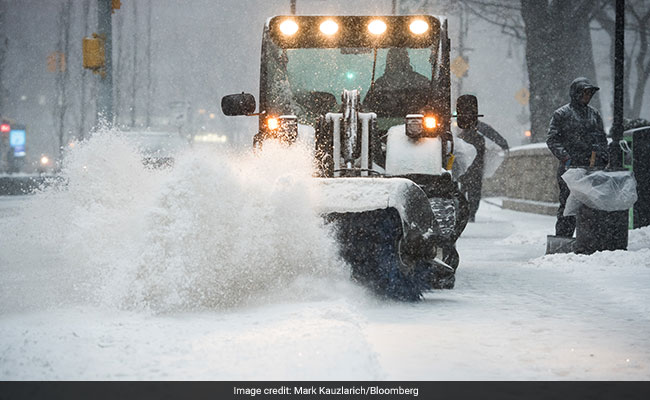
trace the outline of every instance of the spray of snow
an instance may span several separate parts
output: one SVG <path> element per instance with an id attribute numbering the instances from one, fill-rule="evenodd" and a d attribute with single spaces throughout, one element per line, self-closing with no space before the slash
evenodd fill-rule
<path id="1" fill-rule="evenodd" d="M 349 293 L 349 272 L 338 256 L 335 242 L 329 229 L 312 208 L 312 160 L 304 149 L 268 144 L 262 153 L 230 154 L 225 152 L 190 150 L 177 154 L 173 168 L 158 170 L 144 168 L 141 155 L 120 132 L 102 131 L 77 146 L 66 156 L 62 170 L 63 183 L 46 189 L 32 197 L 20 216 L 9 220 L 22 224 L 12 242 L 24 244 L 6 262 L 16 263 L 34 253 L 41 254 L 23 262 L 35 269 L 34 276 L 50 276 L 46 284 L 60 289 L 66 301 L 76 298 L 128 309 L 162 311 L 221 309 L 249 303 L 333 295 L 333 286 Z M 30 294 L 38 296 L 37 286 Z"/>

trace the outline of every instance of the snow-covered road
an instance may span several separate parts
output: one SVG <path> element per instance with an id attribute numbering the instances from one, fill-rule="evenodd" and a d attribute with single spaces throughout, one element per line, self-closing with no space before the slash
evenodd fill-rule
<path id="1" fill-rule="evenodd" d="M 550 379 L 646 380 L 650 378 L 650 288 L 650 251 L 639 249 L 641 242 L 650 240 L 649 230 L 633 231 L 634 251 L 597 254 L 589 257 L 570 255 L 539 258 L 544 252 L 543 234 L 552 226 L 553 218 L 507 211 L 483 203 L 476 223 L 470 225 L 459 245 L 463 259 L 455 290 L 428 294 L 425 300 L 416 304 L 378 302 L 350 288 L 319 298 L 297 299 L 228 310 L 159 314 L 78 305 L 19 312 L 3 307 L 0 323 L 0 379 L 19 379 L 311 379 L 469 380 Z M 9 275 L 3 259 L 3 292 L 24 285 L 17 270 Z"/>
<path id="2" fill-rule="evenodd" d="M 552 231 L 555 218 L 509 211 L 483 201 L 475 223 L 470 224 L 458 243 L 461 260 L 455 290 L 428 293 L 422 302 L 412 304 L 378 301 L 337 273 L 319 274 L 313 267 L 331 268 L 333 264 L 315 249 L 302 255 L 298 236 L 292 254 L 301 254 L 298 260 L 263 246 L 264 230 L 250 241 L 266 253 L 270 270 L 259 270 L 262 280 L 256 281 L 255 269 L 246 265 L 246 276 L 228 273 L 231 285 L 220 286 L 220 292 L 170 290 L 183 275 L 170 274 L 171 267 L 196 262 L 164 235 L 167 228 L 184 247 L 190 246 L 183 222 L 208 217 L 187 215 L 171 199 L 180 197 L 188 206 L 197 206 L 174 184 L 174 196 L 155 180 L 172 181 L 154 174 L 144 176 L 155 197 L 136 192 L 138 159 L 125 166 L 134 182 L 114 181 L 104 169 L 98 181 L 104 182 L 87 193 L 75 187 L 73 174 L 68 189 L 76 198 L 0 198 L 0 380 L 119 379 L 296 380 L 650 380 L 650 227 L 630 232 L 630 251 L 604 252 L 590 256 L 566 255 L 544 256 L 546 234 Z M 151 218 L 158 223 L 155 235 L 146 237 L 170 258 L 179 257 L 186 262 L 152 270 L 150 249 L 129 244 L 139 243 L 141 232 L 126 228 L 120 214 L 137 226 L 147 226 Z M 216 278 L 204 270 L 186 270 L 200 286 Z M 190 177 L 181 159 L 174 171 L 203 189 L 199 175 Z M 76 235 L 70 235 L 59 217 L 44 217 L 46 211 L 66 218 Z M 323 239 L 303 226 L 300 236 L 313 241 Z M 240 199 L 242 209 L 249 203 L 230 185 L 227 193 Z M 230 303 L 224 299 L 239 295 L 247 301 Z M 213 252 L 208 255 L 228 259 L 230 253 Z M 238 219 L 261 218 L 241 211 Z M 131 271 L 130 258 L 144 264 Z M 54 237 L 48 245 L 40 232 Z M 91 203 L 91 196 L 99 196 L 103 201 Z M 274 197 L 266 192 L 264 198 L 273 203 Z M 273 272 L 283 276 L 273 283 Z M 192 255 L 202 247 L 190 247 Z M 70 246 L 75 241 L 84 251 Z M 83 160 L 86 171 L 93 168 Z M 209 296 L 222 296 L 218 302 Z"/>

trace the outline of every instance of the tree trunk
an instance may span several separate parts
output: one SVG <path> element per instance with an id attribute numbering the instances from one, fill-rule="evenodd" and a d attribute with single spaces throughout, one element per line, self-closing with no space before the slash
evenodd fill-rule
<path id="1" fill-rule="evenodd" d="M 138 64 L 137 60 L 138 52 L 138 27 L 137 6 L 137 2 L 134 1 L 132 5 L 133 13 L 133 33 L 132 37 L 133 45 L 133 56 L 132 61 L 133 67 L 131 79 L 131 97 L 130 120 L 130 126 L 134 128 L 136 121 L 136 115 L 137 93 L 137 78 Z"/>
<path id="2" fill-rule="evenodd" d="M 124 76 L 123 71 L 124 60 L 123 51 L 123 34 L 124 16 L 120 14 L 115 20 L 116 27 L 115 32 L 116 34 L 113 38 L 113 48 L 116 55 L 115 62 L 114 77 L 118 77 L 113 82 L 115 98 L 114 99 L 114 118 L 115 124 L 119 125 L 121 110 L 121 78 Z"/>
<path id="3" fill-rule="evenodd" d="M 81 93 L 79 110 L 80 114 L 79 126 L 77 139 L 81 141 L 85 138 L 86 130 L 86 103 L 87 101 L 86 96 L 87 70 L 82 67 L 81 74 L 81 84 L 80 91 Z M 82 7 L 83 15 L 82 13 L 83 23 L 83 33 L 84 37 L 88 35 L 89 31 L 90 0 L 84 0 Z"/>
<path id="4" fill-rule="evenodd" d="M 4 31 L 5 30 L 0 29 L 0 116 L 2 116 L 2 111 L 5 105 L 4 102 L 7 97 L 8 99 L 7 90 L 3 84 L 3 72 L 7 54 L 9 41 Z M 6 12 L 8 5 L 6 1 L 0 0 L 0 26 L 4 26 L 4 21 L 6 17 Z"/>
<path id="5" fill-rule="evenodd" d="M 638 11 L 632 8 L 631 11 L 638 24 L 639 42 L 639 52 L 635 60 L 635 64 L 637 75 L 637 80 L 631 107 L 631 111 L 630 118 L 635 119 L 641 117 L 641 111 L 645 89 L 650 75 L 650 57 L 648 57 L 649 43 L 648 39 L 650 26 L 650 10 L 643 17 L 639 16 Z"/>
<path id="6" fill-rule="evenodd" d="M 69 69 L 67 66 L 67 58 L 70 53 L 70 36 L 71 16 L 72 0 L 67 0 L 61 7 L 59 14 L 59 37 L 56 55 L 55 77 L 57 92 L 57 103 L 55 106 L 55 120 L 58 126 L 57 131 L 58 158 L 61 158 L 64 144 L 65 134 L 65 122 L 68 106 L 68 99 L 67 86 L 69 75 Z"/>
<path id="7" fill-rule="evenodd" d="M 152 62 L 151 41 L 152 27 L 151 23 L 152 11 L 152 7 L 151 0 L 149 0 L 148 4 L 147 21 L 147 30 L 146 55 L 147 69 L 146 104 L 146 127 L 149 128 L 151 124 L 152 100 L 153 96 L 152 89 Z"/>
<path id="8" fill-rule="evenodd" d="M 529 77 L 531 133 L 531 141 L 536 142 L 543 141 L 550 116 L 549 111 L 561 100 L 554 85 L 554 80 L 550 78 L 557 55 L 556 44 L 555 40 L 549 40 L 553 34 L 551 19 L 546 2 L 531 0 L 522 0 L 522 16 L 525 24 L 526 42 L 526 59 Z"/>
<path id="9" fill-rule="evenodd" d="M 531 138 L 533 142 L 544 142 L 549 122 L 554 110 L 569 102 L 569 85 L 578 76 L 585 76 L 595 83 L 595 70 L 589 24 L 589 10 L 595 6 L 586 0 L 576 7 L 576 2 L 557 1 L 521 0 L 521 11 L 525 26 L 526 40 L 526 57 L 530 84 Z M 598 107 L 600 103 L 595 99 L 593 106 Z"/>
<path id="10" fill-rule="evenodd" d="M 645 88 L 650 78 L 650 63 L 648 38 L 650 26 L 650 11 L 642 17 L 637 13 L 643 5 L 639 2 L 626 2 L 626 9 L 626 43 L 635 43 L 627 48 L 631 50 L 625 52 L 625 71 L 624 75 L 625 99 L 624 116 L 629 119 L 642 118 L 641 113 Z M 615 21 L 606 9 L 601 9 L 595 14 L 595 18 L 609 36 L 611 41 L 610 52 L 610 59 L 612 75 L 614 77 L 614 67 Z M 631 79 L 632 71 L 636 72 L 637 79 L 635 87 L 631 87 Z M 631 33 L 635 37 L 630 37 Z M 613 11 L 610 7 L 609 11 Z"/>

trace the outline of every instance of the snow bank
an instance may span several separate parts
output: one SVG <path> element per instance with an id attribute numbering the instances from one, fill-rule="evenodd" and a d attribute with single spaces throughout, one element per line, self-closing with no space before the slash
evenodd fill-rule
<path id="1" fill-rule="evenodd" d="M 622 250 L 597 252 L 591 255 L 585 255 L 570 253 L 549 255 L 529 261 L 529 265 L 537 267 L 569 268 L 574 270 L 588 267 L 591 271 L 596 270 L 623 270 L 627 273 L 631 273 L 637 270 L 646 270 L 650 269 L 650 249 L 645 248 L 637 251 L 624 251 Z"/>
<path id="2" fill-rule="evenodd" d="M 3 308 L 55 306 L 60 303 L 106 304 L 115 307 L 161 311 L 232 307 L 247 302 L 268 301 L 279 296 L 324 296 L 337 286 L 346 287 L 349 275 L 344 264 L 338 259 L 336 245 L 328 229 L 310 205 L 312 165 L 307 151 L 268 144 L 260 155 L 188 151 L 178 154 L 173 169 L 154 170 L 143 167 L 140 153 L 120 133 L 104 131 L 75 147 L 65 159 L 62 174 L 68 184 L 44 190 L 31 198 L 19 215 L 1 220 L 0 231 L 14 233 L 10 242 L 3 242 L 3 265 L 23 264 L 31 277 L 2 294 Z"/>
<path id="3" fill-rule="evenodd" d="M 629 235 L 628 240 L 629 246 L 631 249 L 642 248 L 650 248 L 650 226 L 640 228 L 629 231 Z"/>
<path id="4" fill-rule="evenodd" d="M 613 302 L 622 304 L 641 313 L 647 314 L 650 310 L 650 305 L 646 303 L 650 293 L 647 283 L 650 276 L 650 226 L 629 231 L 628 251 L 621 250 L 597 252 L 591 255 L 567 254 L 557 254 L 531 259 L 524 267 L 556 271 L 563 276 L 586 282 L 600 293 L 599 297 L 609 299 Z M 623 286 L 626 290 L 620 290 Z"/>
<path id="5" fill-rule="evenodd" d="M 608 251 L 597 252 L 590 255 L 584 255 L 571 253 L 565 254 L 554 254 L 532 259 L 528 262 L 528 266 L 543 268 L 565 268 L 578 269 L 582 268 L 611 270 L 624 269 L 628 272 L 636 270 L 650 270 L 650 226 L 628 231 L 628 250 Z M 533 230 L 525 232 L 519 232 L 501 241 L 502 244 L 539 244 L 546 240 L 545 231 L 537 230 Z"/>

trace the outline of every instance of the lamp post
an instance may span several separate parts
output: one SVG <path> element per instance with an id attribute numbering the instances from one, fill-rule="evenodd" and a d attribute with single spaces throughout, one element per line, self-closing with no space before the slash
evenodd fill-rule
<path id="1" fill-rule="evenodd" d="M 612 131 L 612 141 L 610 149 L 610 166 L 616 168 L 622 167 L 622 153 L 618 143 L 623 139 L 624 95 L 624 24 L 625 0 L 616 0 L 616 17 L 615 40 L 615 60 L 614 83 L 614 107 Z"/>

